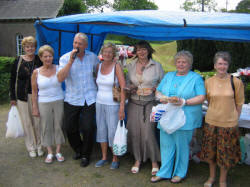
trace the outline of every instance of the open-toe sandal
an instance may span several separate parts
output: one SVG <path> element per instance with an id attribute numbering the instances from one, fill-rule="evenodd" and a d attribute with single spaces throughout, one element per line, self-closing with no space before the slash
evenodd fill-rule
<path id="1" fill-rule="evenodd" d="M 215 179 L 210 177 L 204 184 L 204 187 L 212 187 L 215 181 Z"/>
<path id="2" fill-rule="evenodd" d="M 61 153 L 58 153 L 55 155 L 58 162 L 63 162 L 65 160 Z"/>
<path id="3" fill-rule="evenodd" d="M 227 187 L 227 182 L 219 182 L 219 186 L 222 187 Z"/>
<path id="4" fill-rule="evenodd" d="M 171 180 L 171 183 L 178 183 L 182 182 L 182 178 L 178 176 L 174 176 Z"/>
<path id="5" fill-rule="evenodd" d="M 49 164 L 53 162 L 53 154 L 48 154 L 45 160 L 45 163 Z"/>
<path id="6" fill-rule="evenodd" d="M 160 182 L 161 181 L 165 179 L 158 176 L 155 176 L 151 178 L 151 182 L 154 183 Z"/>
<path id="7" fill-rule="evenodd" d="M 139 171 L 139 167 L 134 166 L 131 168 L 131 172 L 134 174 L 138 173 Z"/>
<path id="8" fill-rule="evenodd" d="M 155 174 L 156 176 L 156 174 L 159 170 L 159 168 L 152 168 L 151 174 L 154 176 Z"/>

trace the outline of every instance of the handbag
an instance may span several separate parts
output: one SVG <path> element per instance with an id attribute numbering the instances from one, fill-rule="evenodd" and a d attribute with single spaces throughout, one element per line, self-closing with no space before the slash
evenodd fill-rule
<path id="1" fill-rule="evenodd" d="M 114 101 L 119 102 L 121 101 L 121 88 L 119 84 L 116 84 L 115 80 L 116 78 L 116 67 L 117 63 L 116 62 L 114 69 L 114 81 L 112 89 L 113 99 Z M 126 92 L 124 92 L 125 96 L 125 100 L 127 100 L 129 96 L 130 95 Z"/>
<path id="2" fill-rule="evenodd" d="M 19 114 L 17 107 L 13 105 L 10 110 L 8 116 L 8 120 L 6 124 L 7 129 L 6 134 L 6 138 L 15 138 L 24 136 L 24 132 L 23 128 Z"/>
<path id="3" fill-rule="evenodd" d="M 118 123 L 114 138 L 113 144 L 112 149 L 113 147 L 113 154 L 119 156 L 120 156 L 124 155 L 127 151 L 127 134 L 128 130 L 126 129 L 124 120 L 119 120 Z"/>
<path id="4" fill-rule="evenodd" d="M 169 102 L 166 106 L 166 111 L 162 116 L 159 122 L 162 129 L 169 134 L 171 134 L 182 127 L 183 127 L 186 121 L 186 117 L 182 108 L 182 106 L 177 106 L 170 103 Z"/>

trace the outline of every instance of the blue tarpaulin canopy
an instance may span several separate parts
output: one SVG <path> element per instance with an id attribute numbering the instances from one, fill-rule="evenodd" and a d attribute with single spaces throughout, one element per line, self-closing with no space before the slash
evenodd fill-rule
<path id="1" fill-rule="evenodd" d="M 153 10 L 139 10 L 135 11 L 119 11 L 106 13 L 88 14 L 80 14 L 60 17 L 52 19 L 36 21 L 35 26 L 37 33 L 38 47 L 47 44 L 51 45 L 55 51 L 54 61 L 58 62 L 59 57 L 72 49 L 73 37 L 78 32 L 82 32 L 87 34 L 89 38 L 89 49 L 97 54 L 99 51 L 107 34 L 127 35 L 132 38 L 155 41 L 165 41 L 191 39 L 221 40 L 228 41 L 250 42 L 250 14 L 228 13 L 215 13 L 193 12 L 173 12 Z"/>

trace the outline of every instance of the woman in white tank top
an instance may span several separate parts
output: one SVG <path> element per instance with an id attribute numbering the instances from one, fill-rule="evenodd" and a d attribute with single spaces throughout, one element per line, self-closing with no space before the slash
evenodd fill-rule
<path id="1" fill-rule="evenodd" d="M 125 80 L 124 75 L 122 69 L 120 65 L 116 63 L 114 59 L 116 54 L 116 45 L 109 43 L 104 45 L 101 51 L 104 61 L 97 68 L 97 78 L 96 82 L 98 87 L 96 102 L 96 111 L 97 133 L 97 140 L 101 145 L 102 155 L 102 159 L 97 162 L 95 166 L 97 167 L 101 167 L 107 163 L 107 153 L 108 145 L 112 149 L 113 141 L 118 121 L 124 119 L 125 115 L 124 111 L 125 99 L 124 89 L 125 85 Z M 114 79 L 120 86 L 122 91 L 121 94 L 121 101 L 120 103 L 113 101 L 112 88 L 114 83 Z M 115 169 L 119 168 L 119 162 L 117 156 L 113 155 L 112 163 L 111 164 L 110 169 Z"/>
<path id="2" fill-rule="evenodd" d="M 42 141 L 42 145 L 47 148 L 48 154 L 45 160 L 45 163 L 52 163 L 53 159 L 53 155 L 52 146 L 56 144 L 56 152 L 55 156 L 58 162 L 61 162 L 65 160 L 61 153 L 61 144 L 65 142 L 65 140 L 62 129 L 63 111 L 63 100 L 64 96 L 62 88 L 60 83 L 57 78 L 57 73 L 58 69 L 56 65 L 52 64 L 53 61 L 54 49 L 47 45 L 43 45 L 39 50 L 38 54 L 43 64 L 44 65 L 34 71 L 32 77 L 32 114 L 37 117 L 40 117 L 40 120 L 42 131 L 41 137 Z"/>

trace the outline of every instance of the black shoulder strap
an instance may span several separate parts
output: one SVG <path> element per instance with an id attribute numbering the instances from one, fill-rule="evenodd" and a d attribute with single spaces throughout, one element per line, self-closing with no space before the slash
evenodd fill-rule
<path id="1" fill-rule="evenodd" d="M 231 75 L 231 84 L 234 94 L 234 100 L 235 98 L 235 88 L 233 80 L 233 75 Z"/>

